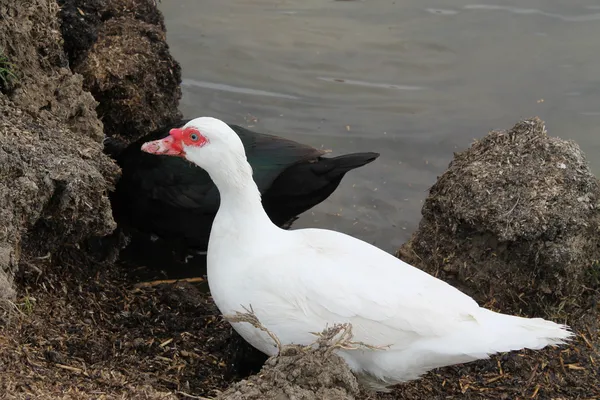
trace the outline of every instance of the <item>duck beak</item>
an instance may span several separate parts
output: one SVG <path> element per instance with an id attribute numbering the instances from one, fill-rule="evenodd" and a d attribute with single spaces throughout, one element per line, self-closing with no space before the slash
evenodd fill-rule
<path id="1" fill-rule="evenodd" d="M 148 153 L 158 155 L 163 155 L 184 157 L 185 154 L 181 145 L 177 142 L 173 136 L 170 135 L 165 138 L 153 141 L 147 142 L 142 145 L 141 150 Z"/>

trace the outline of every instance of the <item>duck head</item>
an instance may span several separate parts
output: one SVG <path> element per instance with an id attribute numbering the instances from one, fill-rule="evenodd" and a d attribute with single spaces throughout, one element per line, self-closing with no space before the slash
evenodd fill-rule
<path id="1" fill-rule="evenodd" d="M 250 165 L 247 161 L 244 146 L 239 136 L 225 123 L 218 119 L 210 117 L 200 117 L 190 121 L 181 128 L 171 129 L 169 135 L 165 138 L 145 143 L 141 147 L 142 151 L 153 154 L 181 157 L 204 169 L 209 175 L 219 190 L 222 198 L 225 192 L 238 192 L 242 189 L 251 188 L 252 196 L 256 197 L 258 190 L 252 178 L 253 173 Z"/>
<path id="2" fill-rule="evenodd" d="M 245 161 L 245 152 L 243 144 L 238 135 L 225 123 L 218 119 L 210 117 L 200 117 L 190 121 L 181 128 L 171 129 L 167 137 L 142 144 L 142 151 L 153 154 L 181 157 L 207 170 L 214 169 L 215 166 L 221 165 L 231 159 L 241 159 Z"/>

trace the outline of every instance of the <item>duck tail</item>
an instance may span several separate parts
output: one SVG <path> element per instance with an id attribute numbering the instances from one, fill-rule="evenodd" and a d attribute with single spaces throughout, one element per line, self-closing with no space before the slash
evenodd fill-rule
<path id="1" fill-rule="evenodd" d="M 550 345 L 559 345 L 567 343 L 574 335 L 568 326 L 539 318 L 527 318 L 497 313 L 485 309 L 481 309 L 486 311 L 476 318 L 485 326 L 485 331 L 482 335 L 487 335 L 490 339 L 490 353 L 517 350 L 525 348 L 534 350 L 538 350 Z"/>
<path id="2" fill-rule="evenodd" d="M 318 173 L 320 169 L 321 173 L 333 178 L 345 175 L 349 171 L 363 166 L 372 162 L 377 159 L 380 155 L 379 153 L 371 152 L 362 152 L 360 153 L 353 153 L 330 158 L 320 158 L 318 163 L 317 172 Z"/>

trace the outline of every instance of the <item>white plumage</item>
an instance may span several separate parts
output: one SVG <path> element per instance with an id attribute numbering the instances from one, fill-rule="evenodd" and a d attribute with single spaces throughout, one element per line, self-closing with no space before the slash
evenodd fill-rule
<path id="1" fill-rule="evenodd" d="M 311 332 L 319 332 L 335 323 L 352 323 L 354 340 L 374 346 L 390 346 L 385 350 L 338 350 L 340 354 L 362 381 L 375 390 L 386 390 L 387 386 L 417 378 L 432 368 L 478 360 L 494 353 L 526 348 L 540 349 L 548 345 L 561 344 L 572 335 L 566 326 L 538 318 L 530 319 L 501 314 L 482 308 L 470 297 L 444 282 L 363 241 L 341 233 L 322 229 L 282 230 L 272 224 L 262 207 L 258 190 L 252 179 L 252 173 L 237 135 L 223 122 L 212 118 L 198 118 L 189 122 L 179 134 L 184 135 L 187 127 L 207 138 L 201 146 L 182 142 L 182 155 L 207 171 L 220 191 L 221 205 L 212 228 L 208 250 L 208 279 L 213 300 L 223 314 L 229 315 L 244 311 L 243 307 L 251 307 L 262 324 L 277 336 L 283 344 L 311 344 L 316 338 Z M 254 347 L 269 355 L 275 354 L 277 349 L 270 336 L 247 323 L 232 323 L 235 330 Z"/>

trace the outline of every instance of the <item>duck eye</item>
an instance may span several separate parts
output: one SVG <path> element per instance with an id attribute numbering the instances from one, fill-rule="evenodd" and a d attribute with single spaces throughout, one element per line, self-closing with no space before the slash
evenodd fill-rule
<path id="1" fill-rule="evenodd" d="M 197 141 L 198 139 L 198 135 L 196 133 L 192 133 L 190 136 L 191 140 L 193 141 Z"/>

